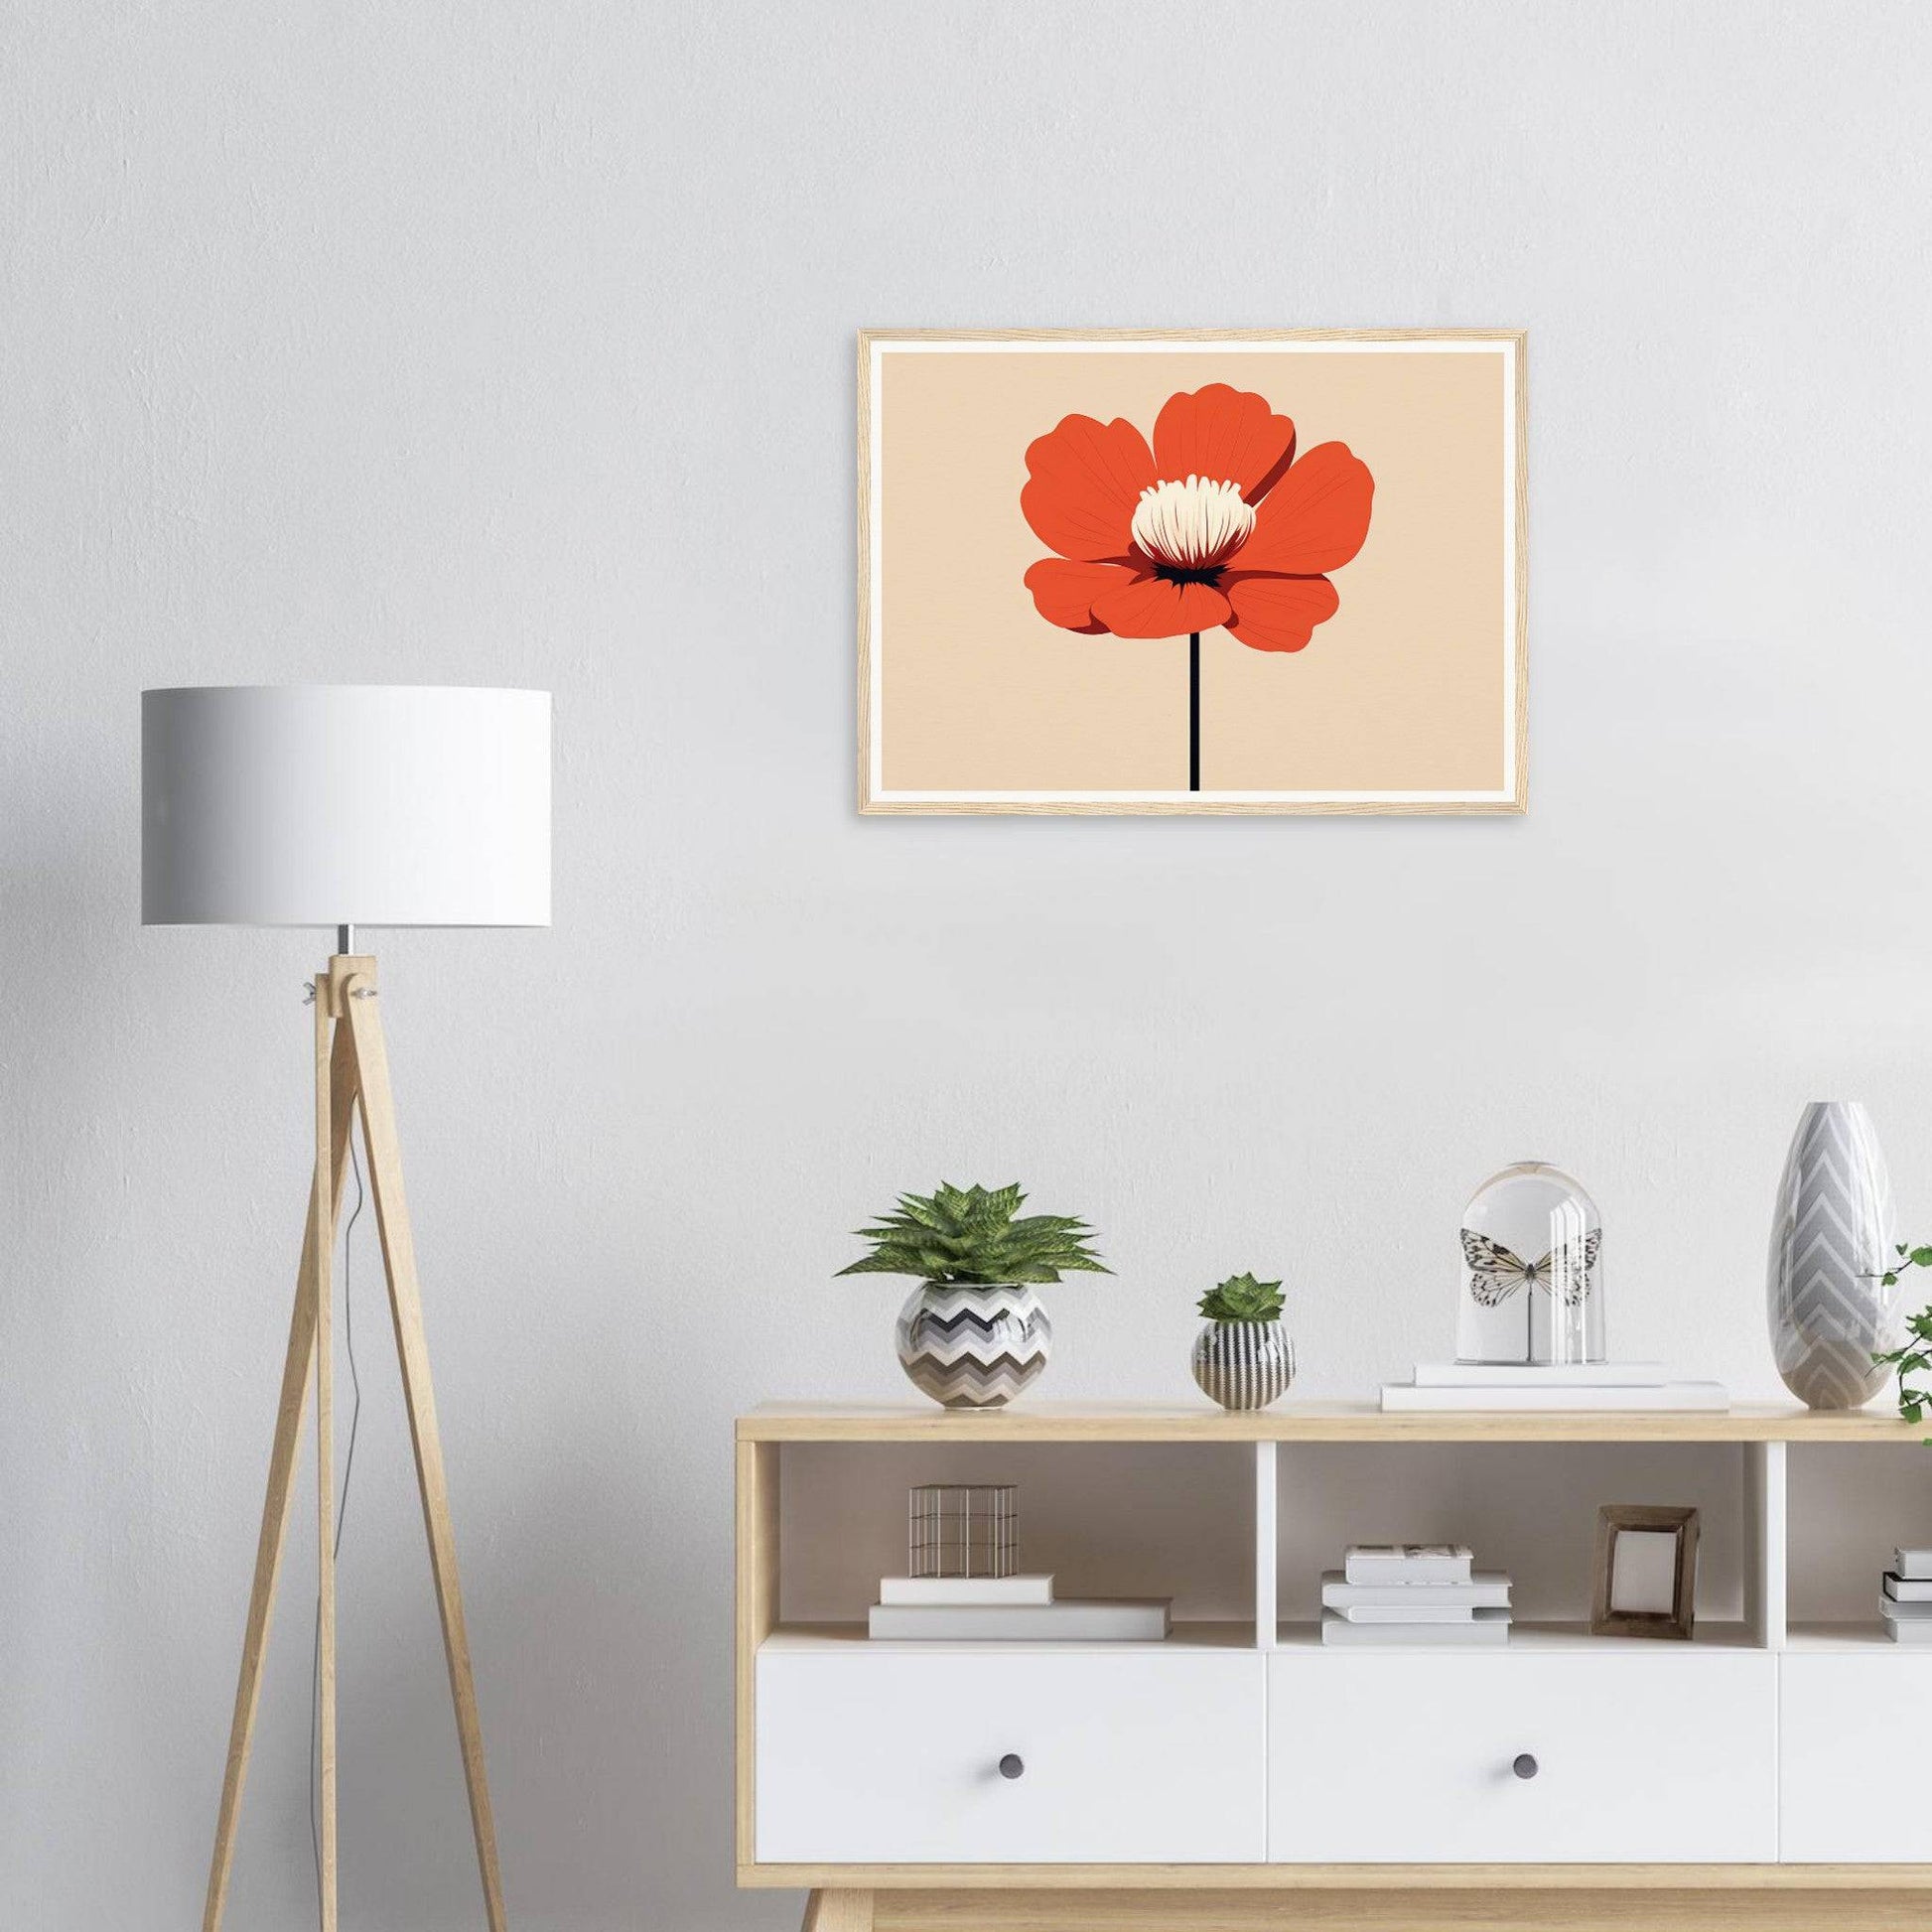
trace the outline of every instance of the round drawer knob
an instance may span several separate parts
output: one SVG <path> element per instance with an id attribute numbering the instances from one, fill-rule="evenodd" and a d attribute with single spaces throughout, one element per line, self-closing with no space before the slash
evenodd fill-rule
<path id="1" fill-rule="evenodd" d="M 1025 1768 L 1024 1760 L 1017 1753 L 1007 1753 L 1000 1759 L 998 1767 L 1001 1777 L 1010 1780 L 1017 1780 L 1024 1774 Z"/>
<path id="2" fill-rule="evenodd" d="M 1516 1777 L 1523 1780 L 1533 1779 L 1537 1776 L 1540 1768 L 1538 1760 L 1533 1754 L 1525 1752 L 1517 1755 L 1513 1761 L 1512 1769 Z"/>

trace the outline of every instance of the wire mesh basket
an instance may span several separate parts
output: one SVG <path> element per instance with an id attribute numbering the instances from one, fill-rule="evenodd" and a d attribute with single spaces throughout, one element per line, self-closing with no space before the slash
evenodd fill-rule
<path id="1" fill-rule="evenodd" d="M 1016 1574 L 1018 1559 L 1017 1484 L 922 1484 L 908 1489 L 908 1574 L 914 1578 L 952 1577 L 1001 1578 Z"/>

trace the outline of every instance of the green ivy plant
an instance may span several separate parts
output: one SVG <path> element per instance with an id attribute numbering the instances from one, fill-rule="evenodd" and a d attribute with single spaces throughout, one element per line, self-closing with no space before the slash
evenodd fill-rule
<path id="1" fill-rule="evenodd" d="M 1924 1422 L 1928 1408 L 1932 1408 L 1932 1389 L 1912 1386 L 1907 1378 L 1932 1371 L 1932 1305 L 1908 1318 L 1906 1325 L 1911 1339 L 1897 1350 L 1872 1354 L 1873 1363 L 1895 1369 L 1898 1388 L 1898 1410 L 1902 1419 L 1914 1424 Z M 1905 1242 L 1896 1245 L 1897 1263 L 1878 1277 L 1884 1287 L 1894 1287 L 1909 1268 L 1932 1269 L 1932 1245 L 1914 1246 Z"/>
<path id="2" fill-rule="evenodd" d="M 839 1271 L 840 1275 L 883 1273 L 913 1276 L 934 1285 L 1056 1284 L 1066 1272 L 1112 1273 L 1086 1245 L 1094 1231 L 1077 1218 L 1053 1215 L 1018 1216 L 1026 1196 L 1018 1184 L 992 1190 L 976 1184 L 966 1190 L 942 1182 L 931 1196 L 900 1195 L 897 1208 L 857 1234 L 875 1245 L 871 1254 Z"/>
<path id="3" fill-rule="evenodd" d="M 1218 1321 L 1275 1321 L 1282 1317 L 1284 1303 L 1281 1281 L 1261 1282 L 1251 1272 L 1228 1278 L 1203 1295 L 1198 1305 L 1199 1312 L 1207 1318 Z"/>

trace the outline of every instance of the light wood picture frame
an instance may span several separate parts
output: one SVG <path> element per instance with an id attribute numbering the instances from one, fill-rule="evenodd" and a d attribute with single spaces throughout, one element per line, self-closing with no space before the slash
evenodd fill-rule
<path id="1" fill-rule="evenodd" d="M 1520 813 L 1527 808 L 1527 343 L 1518 330 L 944 330 L 861 331 L 858 344 L 858 794 L 863 813 Z"/>
<path id="2" fill-rule="evenodd" d="M 1689 1640 L 1694 1636 L 1696 1572 L 1700 1530 L 1698 1509 L 1689 1507 L 1612 1504 L 1599 1508 L 1593 1566 L 1591 1635 Z M 1618 1564 L 1620 1555 L 1643 1562 Z"/>

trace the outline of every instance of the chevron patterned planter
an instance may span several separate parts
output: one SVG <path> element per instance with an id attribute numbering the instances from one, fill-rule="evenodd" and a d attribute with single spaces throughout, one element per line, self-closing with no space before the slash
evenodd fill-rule
<path id="1" fill-rule="evenodd" d="M 898 1314 L 896 1335 L 898 1358 L 909 1379 L 924 1393 L 947 1407 L 988 1408 L 1004 1405 L 1031 1385 L 1044 1368 L 1050 1350 L 1051 1328 L 1043 1307 L 1031 1285 L 961 1286 L 927 1283 L 913 1293 Z"/>
<path id="2" fill-rule="evenodd" d="M 1877 1279 L 1892 1259 L 1895 1228 L 1886 1165 L 1864 1107 L 1855 1102 L 1814 1102 L 1806 1107 L 1794 1136 L 1781 1179 L 1771 1240 L 1767 1278 L 1770 1336 L 1780 1377 L 1793 1394 L 1815 1411 L 1859 1408 L 1878 1393 L 1887 1372 L 1871 1363 L 1871 1355 L 1897 1345 L 1898 1290 L 1885 1290 Z"/>
<path id="3" fill-rule="evenodd" d="M 1293 1380 L 1297 1364 L 1292 1341 L 1281 1320 L 1249 1321 L 1205 1321 L 1192 1348 L 1190 1364 L 1195 1381 L 1205 1394 L 1228 1410 L 1253 1410 L 1265 1407 L 1279 1397 Z"/>

